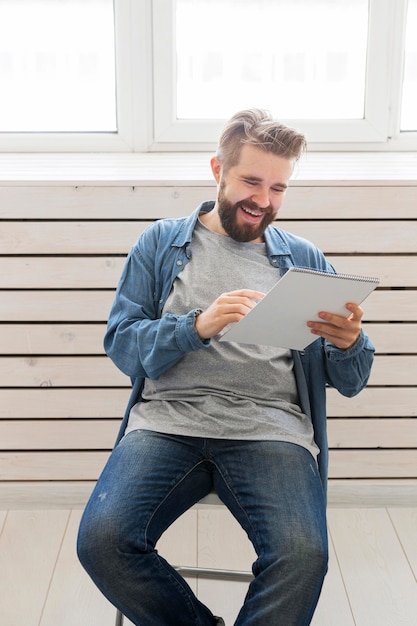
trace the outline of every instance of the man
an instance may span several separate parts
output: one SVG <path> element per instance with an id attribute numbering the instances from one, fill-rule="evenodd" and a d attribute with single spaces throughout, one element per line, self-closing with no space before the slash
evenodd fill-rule
<path id="1" fill-rule="evenodd" d="M 161 534 L 184 512 L 214 489 L 247 533 L 255 548 L 254 577 L 235 625 L 302 626 L 311 622 L 327 568 L 326 498 L 327 460 L 325 385 L 332 385 L 346 396 L 356 395 L 366 384 L 373 359 L 373 348 L 361 326 L 362 308 L 349 302 L 350 318 L 319 312 L 323 322 L 307 323 L 317 339 L 303 352 L 218 341 L 227 326 L 242 319 L 289 267 L 295 265 L 335 272 L 315 245 L 272 226 L 282 204 L 295 163 L 305 148 L 305 136 L 276 122 L 268 113 L 255 109 L 236 114 L 225 127 L 210 166 L 218 187 L 217 202 L 205 202 L 188 218 L 158 221 L 145 231 L 128 256 L 111 312 L 104 347 L 117 366 L 133 379 L 133 391 L 117 443 L 89 501 L 80 526 L 78 549 L 81 562 L 107 598 L 138 626 L 191 625 L 209 626 L 224 623 L 199 601 L 183 579 L 154 549 Z"/>

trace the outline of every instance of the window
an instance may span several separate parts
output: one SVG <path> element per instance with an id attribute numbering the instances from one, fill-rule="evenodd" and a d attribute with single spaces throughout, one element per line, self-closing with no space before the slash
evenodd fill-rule
<path id="1" fill-rule="evenodd" d="M 113 132 L 117 130 L 116 111 L 113 0 L 2 0 L 0 4 L 0 66 L 2 89 L 2 96 L 0 100 L 0 132 Z"/>
<path id="2" fill-rule="evenodd" d="M 148 109 L 143 93 L 148 94 L 147 71 L 151 50 L 145 46 L 151 26 L 150 10 L 144 10 L 151 0 L 0 0 L 0 78 L 3 96 L 0 100 L 0 152 L 37 151 L 117 151 L 146 150 L 150 141 L 148 130 L 149 121 L 143 113 Z"/>
<path id="3" fill-rule="evenodd" d="M 190 148 L 197 140 L 209 143 L 220 129 L 222 121 L 233 111 L 246 106 L 265 106 L 283 121 L 304 131 L 311 146 L 330 148 L 335 145 L 348 149 L 360 143 L 374 148 L 387 142 L 392 133 L 390 113 L 394 88 L 390 83 L 393 47 L 404 46 L 394 17 L 403 16 L 407 0 L 321 0 L 180 0 L 169 4 L 171 11 L 170 21 L 178 26 L 164 33 L 164 41 L 159 24 L 168 7 L 163 0 L 154 0 L 154 42 L 155 64 L 154 86 L 155 140 L 166 147 L 175 142 L 189 142 Z M 215 112 L 212 118 L 208 118 L 209 108 Z"/>
<path id="4" fill-rule="evenodd" d="M 225 119 L 236 111 L 249 106 L 265 107 L 284 122 L 305 131 L 311 150 L 384 150 L 417 148 L 417 0 L 234 0 L 0 0 L 0 80 L 3 88 L 0 104 L 0 151 L 123 151 L 212 150 Z"/>
<path id="5" fill-rule="evenodd" d="M 290 119 L 362 119 L 364 115 L 365 81 L 368 23 L 368 0 L 322 0 L 316 3 L 309 0 L 204 0 L 177 0 L 175 21 L 177 73 L 176 89 L 177 119 L 195 119 L 226 118 L 241 108 L 260 106 L 276 112 L 279 117 Z"/>

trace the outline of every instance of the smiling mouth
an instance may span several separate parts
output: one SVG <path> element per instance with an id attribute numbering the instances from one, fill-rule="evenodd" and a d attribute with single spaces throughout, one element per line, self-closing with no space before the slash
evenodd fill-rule
<path id="1" fill-rule="evenodd" d="M 248 208 L 243 205 L 240 206 L 240 207 L 243 212 L 250 216 L 254 218 L 258 218 L 262 216 L 263 216 L 263 212 L 259 210 L 255 210 L 251 209 Z"/>

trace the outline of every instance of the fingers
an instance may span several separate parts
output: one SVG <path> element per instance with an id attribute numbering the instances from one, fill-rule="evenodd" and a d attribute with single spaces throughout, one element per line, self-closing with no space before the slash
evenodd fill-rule
<path id="1" fill-rule="evenodd" d="M 207 309 L 197 317 L 195 324 L 196 331 L 202 339 L 207 339 L 215 336 L 226 326 L 232 322 L 237 322 L 248 313 L 265 294 L 255 290 L 242 289 L 221 294 Z"/>
<path id="2" fill-rule="evenodd" d="M 349 303 L 345 306 L 350 312 L 351 310 L 351 315 L 349 319 L 360 321 L 363 317 L 364 313 L 363 309 L 358 305 L 354 303 Z"/>
<path id="3" fill-rule="evenodd" d="M 323 311 L 318 314 L 324 323 L 313 321 L 307 323 L 312 333 L 322 337 L 332 343 L 337 347 L 342 349 L 346 349 L 352 346 L 357 340 L 361 331 L 361 320 L 363 316 L 363 309 L 358 305 L 353 303 L 349 303 L 345 306 L 352 313 L 347 317 L 338 315 Z"/>
<path id="4" fill-rule="evenodd" d="M 262 299 L 265 294 L 255 290 L 243 289 L 241 290 L 237 290 L 225 293 L 220 296 L 220 298 L 224 297 L 231 298 L 238 298 L 236 299 L 244 298 L 248 298 L 256 302 Z"/>
<path id="5" fill-rule="evenodd" d="M 239 290 L 222 294 L 221 294 L 209 308 L 217 312 L 218 315 L 237 315 L 241 317 L 245 315 L 264 297 L 264 293 L 252 290 Z M 239 321 L 236 319 L 230 319 L 226 322 Z"/>
<path id="6" fill-rule="evenodd" d="M 349 303 L 345 306 L 352 313 L 347 317 L 338 315 L 323 311 L 319 312 L 319 317 L 324 320 L 328 323 L 343 328 L 347 328 L 354 324 L 360 324 L 361 320 L 363 316 L 363 309 L 358 305 L 353 303 Z"/>

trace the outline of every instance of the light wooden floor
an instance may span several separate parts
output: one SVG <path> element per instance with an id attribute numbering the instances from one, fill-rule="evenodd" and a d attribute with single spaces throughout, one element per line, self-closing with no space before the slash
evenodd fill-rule
<path id="1" fill-rule="evenodd" d="M 330 508 L 328 513 L 331 551 L 329 572 L 313 624 L 319 626 L 417 626 L 417 508 L 381 508 Z M 0 624 L 6 626 L 110 626 L 114 625 L 115 611 L 92 585 L 78 563 L 75 553 L 75 540 L 81 509 L 39 510 L 0 510 Z M 190 511 L 161 541 L 160 552 L 173 560 L 209 566 L 248 568 L 253 555 L 251 547 L 227 512 L 220 506 L 215 510 L 204 508 Z M 215 613 L 224 616 L 227 626 L 231 626 L 244 596 L 246 585 L 242 583 L 202 580 L 190 582 Z M 198 536 L 198 541 L 190 541 L 191 536 Z"/>

